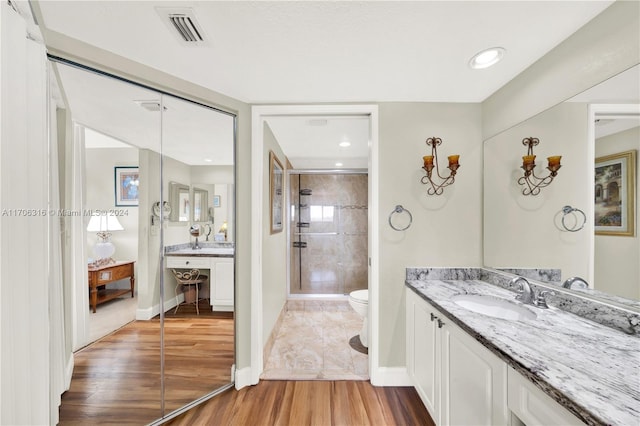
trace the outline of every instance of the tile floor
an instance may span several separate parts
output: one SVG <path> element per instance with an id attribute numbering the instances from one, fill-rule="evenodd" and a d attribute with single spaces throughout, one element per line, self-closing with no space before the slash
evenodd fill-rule
<path id="1" fill-rule="evenodd" d="M 368 355 L 358 352 L 349 345 L 349 340 L 361 330 L 363 319 L 349 306 L 348 301 L 313 301 L 291 300 L 287 304 L 280 327 L 277 332 L 271 352 L 266 361 L 262 379 L 269 380 L 368 380 Z"/>

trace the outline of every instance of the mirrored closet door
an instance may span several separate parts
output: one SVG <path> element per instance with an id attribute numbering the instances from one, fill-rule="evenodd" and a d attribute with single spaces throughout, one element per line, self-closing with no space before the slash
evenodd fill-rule
<path id="1" fill-rule="evenodd" d="M 53 62 L 52 92 L 57 100 L 57 121 L 65 136 L 59 138 L 60 180 L 66 206 L 80 206 L 81 216 L 68 218 L 64 252 L 67 275 L 81 278 L 65 280 L 66 331 L 69 349 L 75 355 L 71 387 L 62 397 L 60 423 L 108 422 L 150 424 L 202 397 L 232 385 L 232 367 L 234 363 L 234 255 L 233 222 L 235 207 L 233 200 L 235 116 L 55 58 Z M 186 285 L 177 278 L 191 272 L 195 285 Z M 196 245 L 201 249 L 183 252 Z"/>

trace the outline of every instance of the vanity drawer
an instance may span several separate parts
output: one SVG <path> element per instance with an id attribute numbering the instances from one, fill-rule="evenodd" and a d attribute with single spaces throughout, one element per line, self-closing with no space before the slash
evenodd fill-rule
<path id="1" fill-rule="evenodd" d="M 166 256 L 166 268 L 191 268 L 210 269 L 211 266 L 210 259 L 206 257 L 195 257 L 173 256 Z"/>
<path id="2" fill-rule="evenodd" d="M 520 374 L 510 367 L 508 370 L 508 406 L 511 412 L 515 414 L 525 425 L 572 426 L 584 426 L 585 424 L 566 409 L 548 396 L 542 391 Z"/>

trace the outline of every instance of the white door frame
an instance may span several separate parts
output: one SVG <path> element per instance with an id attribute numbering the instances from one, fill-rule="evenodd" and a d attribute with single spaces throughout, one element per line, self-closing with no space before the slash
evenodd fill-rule
<path id="1" fill-rule="evenodd" d="M 379 277 L 378 262 L 379 251 L 378 214 L 379 199 L 378 194 L 379 180 L 378 153 L 378 105 L 272 105 L 274 106 L 252 106 L 252 177 L 251 188 L 252 196 L 251 291 L 251 370 L 249 383 L 236 382 L 236 389 L 251 384 L 257 384 L 263 368 L 263 344 L 262 321 L 263 317 L 262 294 L 262 257 L 263 213 L 262 202 L 263 196 L 264 160 L 264 126 L 266 118 L 281 116 L 338 115 L 367 115 L 370 120 L 369 168 L 368 172 L 369 190 L 369 221 L 368 225 L 369 275 L 369 374 L 374 385 L 378 380 L 379 354 L 378 331 L 379 327 L 378 314 Z"/>

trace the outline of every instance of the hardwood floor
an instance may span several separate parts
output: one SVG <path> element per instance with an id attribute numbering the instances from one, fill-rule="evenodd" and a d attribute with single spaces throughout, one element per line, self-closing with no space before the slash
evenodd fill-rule
<path id="1" fill-rule="evenodd" d="M 156 320 L 133 322 L 112 334 L 77 352 L 74 357 L 75 364 L 70 389 L 63 394 L 59 420 L 61 425 L 114 424 L 126 424 L 137 425 L 146 424 L 162 416 L 160 401 L 161 376 L 160 371 L 160 323 Z M 170 412 L 203 395 L 230 382 L 231 366 L 234 362 L 234 327 L 232 318 L 211 318 L 166 318 L 164 330 L 165 356 L 165 414 Z"/>
<path id="2" fill-rule="evenodd" d="M 171 425 L 205 425 L 264 426 L 287 425 L 295 426 L 314 425 L 320 426 L 339 425 L 378 425 L 382 426 L 403 425 L 416 425 L 435 426 L 414 389 L 409 387 L 375 387 L 366 381 L 261 381 L 258 385 L 244 388 L 239 391 L 231 389 L 196 407 L 167 423 Z"/>

